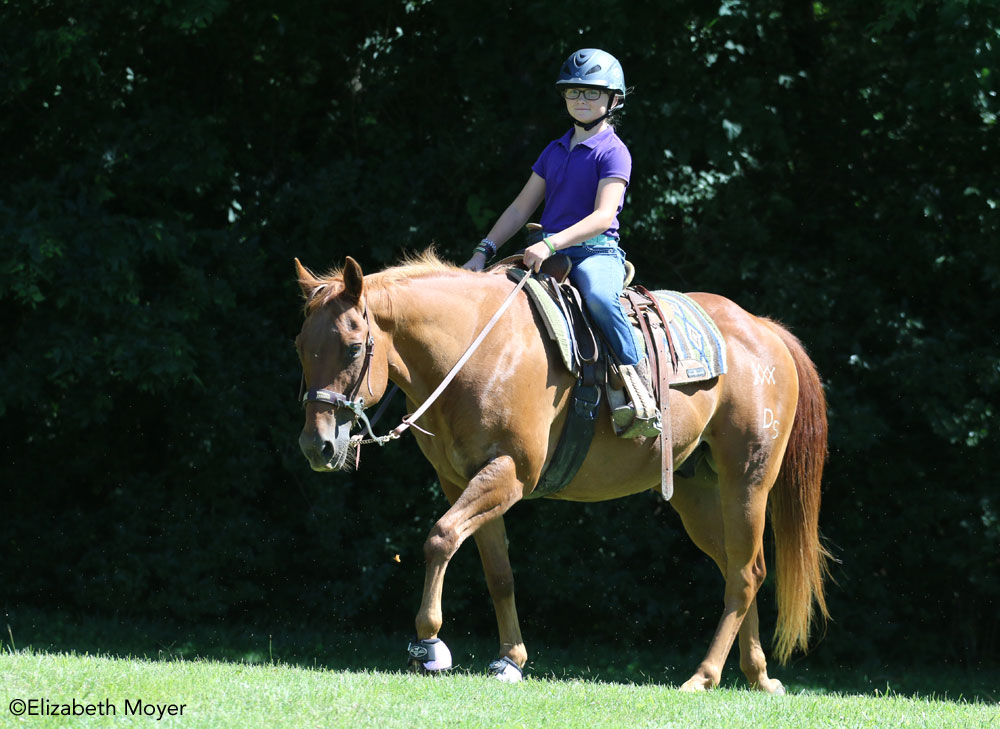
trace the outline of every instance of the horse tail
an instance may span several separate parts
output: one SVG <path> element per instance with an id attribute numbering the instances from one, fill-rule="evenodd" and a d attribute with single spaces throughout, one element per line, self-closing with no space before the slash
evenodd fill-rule
<path id="1" fill-rule="evenodd" d="M 796 648 L 806 651 L 816 606 L 825 624 L 829 616 L 824 593 L 824 579 L 829 573 L 828 560 L 834 559 L 822 542 L 819 531 L 820 486 L 827 453 L 828 430 L 826 400 L 816 367 L 797 338 L 778 323 L 768 320 L 767 324 L 780 336 L 795 362 L 799 383 L 796 413 L 780 471 L 769 498 L 772 529 L 775 537 L 778 614 L 774 642 L 776 656 L 783 665 Z"/>

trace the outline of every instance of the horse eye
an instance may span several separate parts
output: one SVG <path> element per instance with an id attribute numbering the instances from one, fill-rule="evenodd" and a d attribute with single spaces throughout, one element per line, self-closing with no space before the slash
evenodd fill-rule
<path id="1" fill-rule="evenodd" d="M 348 347 L 348 352 L 351 359 L 356 358 L 361 352 L 362 348 L 362 344 L 353 344 Z"/>

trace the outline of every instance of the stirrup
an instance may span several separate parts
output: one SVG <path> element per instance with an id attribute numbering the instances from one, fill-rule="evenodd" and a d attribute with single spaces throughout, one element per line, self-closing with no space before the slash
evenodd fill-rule
<path id="1" fill-rule="evenodd" d="M 611 407 L 613 424 L 617 435 L 624 438 L 651 437 L 659 434 L 662 429 L 660 413 L 640 371 L 649 372 L 648 363 L 644 360 L 638 365 L 619 365 L 618 370 L 625 390 L 610 390 L 609 395 L 609 403 Z"/>
<path id="2" fill-rule="evenodd" d="M 634 432 L 630 435 L 624 435 L 624 437 L 637 437 L 641 435 L 651 436 L 659 433 L 661 429 L 660 414 L 655 401 L 646 383 L 646 379 L 640 372 L 649 373 L 648 363 L 644 360 L 637 365 L 620 365 L 619 370 L 635 412 L 633 426 L 627 429 L 625 433 Z"/>

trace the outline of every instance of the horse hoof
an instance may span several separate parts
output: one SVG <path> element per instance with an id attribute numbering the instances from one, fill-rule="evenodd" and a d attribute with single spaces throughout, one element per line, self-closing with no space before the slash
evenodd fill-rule
<path id="1" fill-rule="evenodd" d="M 451 668 L 439 668 L 435 669 L 429 668 L 424 664 L 418 661 L 410 661 L 408 665 L 408 672 L 431 677 L 450 673 Z"/>
<path id="2" fill-rule="evenodd" d="M 492 662 L 488 667 L 488 673 L 497 680 L 507 683 L 515 683 L 523 681 L 523 671 L 516 663 L 509 658 L 503 657 Z"/>
<path id="3" fill-rule="evenodd" d="M 409 662 L 411 670 L 426 674 L 436 674 L 452 669 L 452 655 L 445 643 L 439 639 L 432 639 L 411 641 L 408 647 Z"/>
<path id="4" fill-rule="evenodd" d="M 690 693 L 701 692 L 705 692 L 715 687 L 708 677 L 696 675 L 686 681 L 680 688 L 680 691 Z"/>
<path id="5" fill-rule="evenodd" d="M 780 680 L 776 679 L 768 679 L 767 683 L 759 685 L 759 689 L 771 695 L 778 696 L 782 696 L 786 694 L 786 690 Z"/>

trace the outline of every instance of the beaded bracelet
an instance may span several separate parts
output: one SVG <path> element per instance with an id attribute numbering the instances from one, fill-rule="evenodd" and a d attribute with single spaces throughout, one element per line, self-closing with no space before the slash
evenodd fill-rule
<path id="1" fill-rule="evenodd" d="M 498 248 L 495 242 L 494 242 L 488 238 L 483 238 L 480 243 L 480 246 L 484 248 L 484 251 L 490 258 L 496 255 Z"/>

